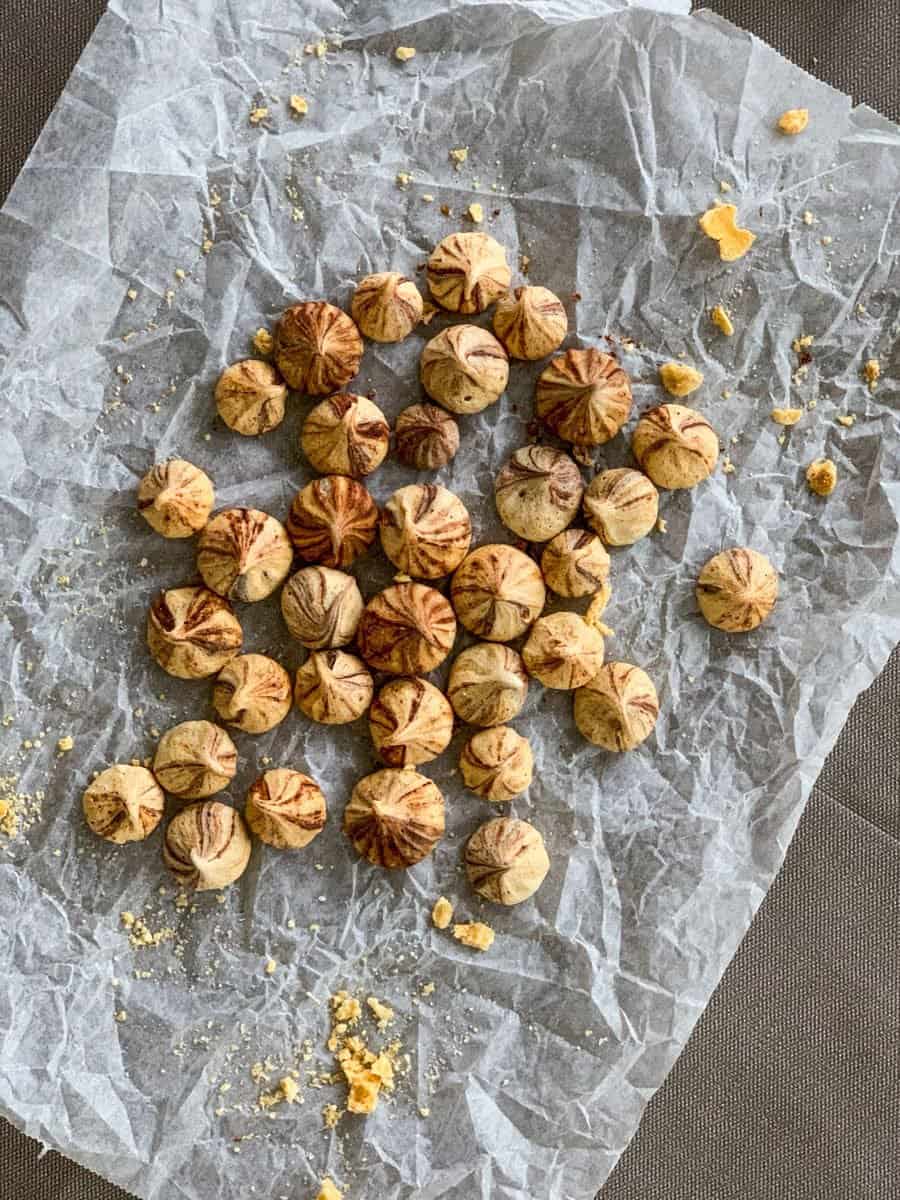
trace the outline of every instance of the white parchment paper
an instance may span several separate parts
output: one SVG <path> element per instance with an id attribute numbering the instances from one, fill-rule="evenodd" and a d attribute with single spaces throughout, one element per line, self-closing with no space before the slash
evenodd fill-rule
<path id="1" fill-rule="evenodd" d="M 896 127 L 814 80 L 738 29 L 673 1 L 664 13 L 577 2 L 308 4 L 138 0 L 106 15 L 0 216 L 0 485 L 4 771 L 22 791 L 45 790 L 44 815 L 0 856 L 0 1107 L 16 1124 L 141 1196 L 172 1200 L 305 1199 L 327 1172 L 353 1197 L 583 1200 L 602 1184 L 683 1044 L 776 872 L 811 786 L 856 694 L 877 674 L 899 636 L 897 444 L 900 139 Z M 510 911 L 482 910 L 459 873 L 460 846 L 491 809 L 459 786 L 458 745 L 426 768 L 448 796 L 449 833 L 432 858 L 403 875 L 360 865 L 338 829 L 352 781 L 373 766 L 365 726 L 327 730 L 294 715 L 268 736 L 240 737 L 235 803 L 267 762 L 309 770 L 329 795 L 330 823 L 307 853 L 281 855 L 258 846 L 240 886 L 181 911 L 160 864 L 160 831 L 142 846 L 108 848 L 82 826 L 79 795 L 93 770 L 154 751 L 156 729 L 209 713 L 210 684 L 170 680 L 147 657 L 142 629 L 152 593 L 194 579 L 193 545 L 159 540 L 134 512 L 135 483 L 153 461 L 178 453 L 210 471 L 220 505 L 249 503 L 281 517 L 309 473 L 296 439 L 308 403 L 294 399 L 283 427 L 262 439 L 239 439 L 216 421 L 211 388 L 222 365 L 247 354 L 249 336 L 299 297 L 348 303 L 353 280 L 373 269 L 415 270 L 475 199 L 512 259 L 530 256 L 530 278 L 569 298 L 572 345 L 628 336 L 638 412 L 660 401 L 656 365 L 683 352 L 707 377 L 692 402 L 711 419 L 735 468 L 689 493 L 663 496 L 666 531 L 614 555 L 610 654 L 645 666 L 663 701 L 656 734 L 635 753 L 610 757 L 576 736 L 567 695 L 533 689 L 519 726 L 536 748 L 535 785 L 511 809 L 543 830 L 554 868 L 534 900 Z M 328 994 L 347 985 L 394 1005 L 411 1070 L 376 1115 L 324 1130 L 320 1107 L 343 1091 L 306 1087 L 305 1071 L 324 1068 Z M 479 541 L 505 536 L 492 509 L 491 477 L 510 450 L 526 441 L 537 366 L 516 365 L 504 400 L 463 424 L 461 453 L 438 477 L 470 506 Z M 702 562 L 730 543 L 767 552 L 782 575 L 774 618 L 746 638 L 716 634 L 697 617 L 692 588 Z M 397 347 L 368 346 L 357 390 L 374 392 L 390 418 L 419 396 L 416 359 L 442 318 Z M 745 260 L 726 266 L 696 225 L 724 181 L 758 242 Z M 258 1114 L 248 1065 L 269 1056 L 282 1074 L 305 1037 L 316 1051 L 300 1068 L 305 1103 Z M 429 906 L 442 891 L 498 931 L 492 952 L 478 956 L 429 926 Z M 273 600 L 241 609 L 246 645 L 299 665 Z M 132 950 L 120 926 L 123 909 L 178 933 L 155 950 Z M 841 482 L 826 502 L 804 487 L 805 465 L 826 454 L 837 462 Z M 812 111 L 809 132 L 791 140 L 772 131 L 778 113 L 801 104 Z M 379 501 L 414 476 L 391 462 L 370 479 Z M 736 336 L 723 339 L 705 315 L 719 301 L 733 314 Z M 357 572 L 368 594 L 390 577 L 375 554 Z M 783 438 L 769 410 L 796 404 L 806 413 Z M 860 375 L 865 359 L 879 357 L 883 380 L 871 394 Z M 597 456 L 601 466 L 628 462 L 627 437 Z M 813 334 L 805 379 L 790 342 Z M 309 115 L 291 118 L 289 94 L 307 96 Z M 331 44 L 324 60 L 302 50 L 323 35 Z M 457 172 L 447 151 L 466 144 L 469 161 Z M 406 66 L 391 57 L 398 43 L 419 50 Z"/>

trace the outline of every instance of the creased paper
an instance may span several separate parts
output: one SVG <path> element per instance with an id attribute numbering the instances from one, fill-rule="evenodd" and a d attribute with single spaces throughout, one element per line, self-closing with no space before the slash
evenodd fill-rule
<path id="1" fill-rule="evenodd" d="M 0 486 L 4 769 L 20 792 L 44 791 L 43 818 L 4 846 L 0 866 L 0 1107 L 18 1125 L 140 1196 L 173 1200 L 305 1200 L 329 1173 L 351 1197 L 583 1200 L 604 1181 L 683 1044 L 777 870 L 812 783 L 858 692 L 874 678 L 899 636 L 897 430 L 899 131 L 717 18 L 557 1 L 537 4 L 230 4 L 180 0 L 115 5 L 102 21 L 0 217 Z M 194 579 L 193 545 L 162 542 L 134 512 L 135 483 L 153 461 L 178 453 L 211 473 L 220 506 L 248 503 L 284 518 L 293 493 L 310 477 L 297 437 L 308 402 L 293 398 L 284 426 L 262 439 L 239 439 L 214 418 L 214 379 L 290 301 L 313 296 L 348 305 L 353 281 L 372 269 L 415 271 L 473 201 L 514 262 L 567 301 L 571 344 L 614 346 L 635 382 L 636 413 L 661 401 L 657 365 L 682 355 L 706 376 L 692 400 L 720 433 L 725 453 L 713 478 L 692 492 L 663 495 L 665 530 L 613 555 L 610 656 L 639 662 L 658 685 L 662 711 L 654 736 L 634 754 L 608 756 L 576 736 L 567 695 L 533 688 L 518 727 L 535 746 L 535 785 L 509 809 L 542 829 L 554 865 L 534 901 L 499 912 L 477 903 L 458 868 L 463 839 L 494 810 L 462 788 L 455 767 L 462 736 L 428 772 L 447 794 L 449 833 L 432 857 L 404 875 L 360 865 L 338 828 L 351 784 L 374 765 L 365 727 L 314 727 L 295 712 L 271 734 L 239 740 L 235 804 L 268 762 L 308 770 L 327 791 L 330 823 L 309 850 L 292 856 L 257 847 L 241 885 L 182 910 L 161 867 L 159 831 L 145 845 L 109 848 L 83 828 L 79 797 L 93 770 L 152 754 L 158 730 L 210 712 L 210 683 L 170 680 L 147 657 L 142 630 L 152 593 Z M 344 985 L 391 1004 L 411 1069 L 376 1115 L 323 1127 L 322 1104 L 343 1101 L 343 1089 L 309 1087 L 308 1070 L 329 1070 L 327 996 Z M 505 536 L 493 510 L 491 479 L 510 450 L 527 441 L 537 365 L 514 364 L 508 395 L 463 426 L 461 452 L 437 477 L 469 505 L 478 542 Z M 697 617 L 692 587 L 703 561 L 733 543 L 766 552 L 780 571 L 781 597 L 771 621 L 745 638 L 716 633 Z M 447 322 L 442 315 L 399 346 L 368 345 L 357 390 L 374 393 L 389 417 L 420 397 L 416 364 L 424 341 Z M 758 240 L 746 258 L 727 266 L 697 227 L 698 214 L 726 193 Z M 247 649 L 271 652 L 293 670 L 301 660 L 273 600 L 240 609 Z M 492 951 L 479 956 L 429 925 L 430 906 L 441 892 L 456 901 L 459 919 L 488 919 L 498 934 Z M 304 1102 L 258 1113 L 251 1064 L 270 1057 L 277 1073 L 296 1063 Z M 838 489 L 825 501 L 805 488 L 805 466 L 826 455 L 838 464 Z M 131 947 L 121 911 L 167 933 L 155 949 Z M 393 460 L 370 479 L 378 501 L 415 477 Z M 773 128 L 783 109 L 809 107 L 810 129 L 791 139 Z M 357 570 L 367 595 L 391 578 L 386 562 L 372 554 Z M 628 463 L 627 436 L 598 454 L 600 467 Z M 786 430 L 769 419 L 773 407 L 802 407 L 802 420 Z M 736 330 L 724 338 L 707 314 L 724 304 Z M 862 378 L 868 358 L 882 365 L 875 391 Z M 291 115 L 291 94 L 308 99 L 306 117 Z M 406 65 L 392 57 L 397 44 L 418 49 Z M 465 145 L 469 158 L 458 171 L 448 151 Z M 809 334 L 809 363 L 791 345 Z"/>

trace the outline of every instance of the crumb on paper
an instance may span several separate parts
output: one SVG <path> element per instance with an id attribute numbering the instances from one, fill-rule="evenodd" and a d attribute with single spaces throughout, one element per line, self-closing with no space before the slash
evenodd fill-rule
<path id="1" fill-rule="evenodd" d="M 720 258 L 724 261 L 735 261 L 747 253 L 757 238 L 751 231 L 736 226 L 737 208 L 732 204 L 718 204 L 702 214 L 699 219 L 699 226 L 706 235 L 718 243 Z"/>
<path id="2" fill-rule="evenodd" d="M 117 1023 L 125 1023 L 128 1018 L 127 1010 L 121 1009 L 114 1014 L 114 1018 Z"/>
<path id="3" fill-rule="evenodd" d="M 850 428 L 854 425 L 856 418 L 854 414 L 841 414 L 836 417 L 837 423 L 846 428 Z"/>
<path id="4" fill-rule="evenodd" d="M 126 295 L 129 301 L 133 301 L 137 299 L 138 295 L 138 291 L 132 287 L 127 290 Z"/>
<path id="5" fill-rule="evenodd" d="M 519 257 L 519 264 L 520 270 L 523 275 L 528 275 L 531 260 L 529 256 L 523 253 Z"/>
<path id="6" fill-rule="evenodd" d="M 179 282 L 183 282 L 187 277 L 187 271 L 183 268 L 179 267 L 175 269 L 174 274 L 176 278 Z"/>
<path id="7" fill-rule="evenodd" d="M 451 214 L 451 210 L 448 204 L 440 204 L 440 214 L 448 218 Z"/>
<path id="8" fill-rule="evenodd" d="M 809 334 L 805 334 L 794 339 L 791 344 L 792 349 L 796 354 L 800 354 L 814 343 L 814 335 Z"/>
<path id="9" fill-rule="evenodd" d="M 442 930 L 447 928 L 452 920 L 453 912 L 453 904 L 445 897 L 441 895 L 435 903 L 432 910 L 432 921 L 435 927 Z"/>
<path id="10" fill-rule="evenodd" d="M 323 1121 L 327 1128 L 335 1128 L 339 1122 L 341 1115 L 341 1111 L 335 1103 L 329 1103 L 324 1106 L 322 1111 Z"/>
<path id="11" fill-rule="evenodd" d="M 74 741 L 73 737 L 69 735 L 64 736 L 59 738 L 57 742 L 57 750 L 61 753 L 66 753 L 70 751 L 74 748 Z"/>
<path id="12" fill-rule="evenodd" d="M 128 941 L 133 949 L 156 948 L 165 943 L 174 940 L 176 936 L 176 930 L 170 926 L 163 926 L 155 930 L 151 929 L 145 918 L 139 916 L 128 910 L 120 912 L 120 920 L 123 927 L 128 933 Z"/>
<path id="13" fill-rule="evenodd" d="M 820 240 L 822 246 L 826 247 L 830 246 L 833 242 L 833 237 L 829 235 L 824 235 Z"/>
<path id="14" fill-rule="evenodd" d="M 423 996 L 429 996 L 435 993 L 436 985 L 432 980 L 422 985 L 421 992 Z"/>
<path id="15" fill-rule="evenodd" d="M 429 193 L 422 193 L 421 199 L 423 203 L 429 203 L 433 202 L 434 198 L 433 194 Z"/>
<path id="16" fill-rule="evenodd" d="M 412 173 L 401 171 L 396 173 L 395 180 L 397 186 L 402 189 L 408 187 L 412 180 Z"/>
<path id="17" fill-rule="evenodd" d="M 787 135 L 796 135 L 802 132 L 807 128 L 809 121 L 809 110 L 804 108 L 788 109 L 779 116 L 777 123 L 778 130 Z"/>
<path id="18" fill-rule="evenodd" d="M 297 116 L 305 116 L 308 112 L 308 102 L 306 98 L 298 94 L 292 94 L 289 99 L 289 106 L 293 114 Z"/>
<path id="19" fill-rule="evenodd" d="M 726 180 L 719 180 L 719 186 L 720 192 L 724 194 L 732 191 L 732 185 Z"/>
<path id="20" fill-rule="evenodd" d="M 802 214 L 802 220 L 805 226 L 812 226 L 815 222 L 815 217 L 811 210 L 804 210 Z"/>
<path id="21" fill-rule="evenodd" d="M 431 1113 L 430 1107 L 426 1106 L 420 1106 L 418 1110 L 419 1116 L 423 1118 L 428 1118 Z"/>
<path id="22" fill-rule="evenodd" d="M 818 496 L 827 496 L 833 492 L 837 482 L 837 467 L 831 459 L 820 459 L 811 463 L 806 472 L 806 477 L 810 490 Z"/>
<path id="23" fill-rule="evenodd" d="M 260 125 L 269 115 L 269 108 L 266 106 L 256 106 L 249 112 L 249 123 L 254 126 Z"/>
<path id="24" fill-rule="evenodd" d="M 656 523 L 656 529 L 659 533 L 664 534 L 667 532 L 667 522 L 662 516 L 658 516 Z"/>
<path id="25" fill-rule="evenodd" d="M 467 208 L 466 215 L 473 223 L 478 224 L 482 223 L 484 218 L 484 213 L 482 205 L 476 202 L 472 202 Z"/>
<path id="26" fill-rule="evenodd" d="M 722 305 L 715 305 L 710 311 L 710 318 L 713 324 L 726 336 L 732 336 L 734 332 L 734 325 L 727 311 Z"/>
<path id="27" fill-rule="evenodd" d="M 359 1000 L 343 990 L 334 994 L 331 999 L 333 1015 L 334 1020 L 339 1023 L 350 1024 L 358 1020 L 361 1014 L 361 1006 Z"/>
<path id="28" fill-rule="evenodd" d="M 803 414 L 803 409 L 799 408 L 773 408 L 770 415 L 772 420 L 776 423 L 783 426 L 791 426 L 797 423 L 801 418 Z"/>
<path id="29" fill-rule="evenodd" d="M 733 474 L 736 469 L 735 465 L 731 460 L 729 456 L 725 455 L 722 460 L 722 470 L 723 474 L 728 475 Z"/>
<path id="30" fill-rule="evenodd" d="M 394 56 L 397 60 L 404 63 L 413 59 L 416 55 L 416 50 L 414 47 L 404 46 L 399 46 L 395 49 Z"/>
<path id="31" fill-rule="evenodd" d="M 201 244 L 201 250 L 204 255 L 208 255 L 214 246 L 214 242 L 210 238 L 206 237 Z"/>
<path id="32" fill-rule="evenodd" d="M 660 380 L 665 390 L 674 397 L 685 397 L 701 386 L 704 377 L 701 372 L 684 363 L 671 361 L 661 365 L 659 369 Z"/>
<path id="33" fill-rule="evenodd" d="M 274 339 L 271 333 L 267 329 L 260 327 L 254 334 L 252 340 L 252 345 L 257 352 L 263 355 L 268 355 L 272 353 L 274 346 Z"/>
<path id="34" fill-rule="evenodd" d="M 276 972 L 278 965 L 277 961 L 270 957 L 266 962 L 264 968 L 265 974 L 271 976 Z"/>
<path id="35" fill-rule="evenodd" d="M 481 922 L 461 923 L 453 925 L 453 936 L 464 945 L 480 951 L 487 951 L 494 942 L 495 934 L 491 927 Z"/>
<path id="36" fill-rule="evenodd" d="M 468 155 L 468 145 L 450 149 L 449 154 L 449 158 L 454 164 L 456 169 L 460 170 L 463 164 L 467 161 Z"/>
<path id="37" fill-rule="evenodd" d="M 876 358 L 870 358 L 863 364 L 863 376 L 868 386 L 870 392 L 874 392 L 877 388 L 881 373 L 881 368 L 880 361 Z"/>
<path id="38" fill-rule="evenodd" d="M 314 55 L 320 59 L 325 57 L 328 47 L 326 39 L 321 39 L 314 43 L 307 43 L 304 47 L 304 53 L 307 55 Z"/>
<path id="39" fill-rule="evenodd" d="M 394 583 L 403 583 L 412 582 L 412 577 L 408 574 L 403 572 L 399 572 L 392 577 Z"/>
<path id="40" fill-rule="evenodd" d="M 366 1002 L 376 1021 L 380 1030 L 384 1030 L 394 1019 L 395 1015 L 394 1011 L 390 1006 L 383 1003 L 374 997 L 368 997 Z"/>
<path id="41" fill-rule="evenodd" d="M 285 1075 L 272 1090 L 261 1093 L 258 1099 L 258 1105 L 260 1109 L 267 1110 L 283 1103 L 292 1104 L 296 1103 L 300 1097 L 300 1089 L 293 1077 Z M 255 1068 L 262 1068 L 256 1072 L 256 1078 L 260 1080 L 265 1078 L 264 1069 L 264 1064 L 255 1064 Z"/>
<path id="42" fill-rule="evenodd" d="M 326 1177 L 321 1180 L 320 1187 L 316 1200 L 342 1200 L 343 1194 L 336 1186 L 330 1177 Z"/>

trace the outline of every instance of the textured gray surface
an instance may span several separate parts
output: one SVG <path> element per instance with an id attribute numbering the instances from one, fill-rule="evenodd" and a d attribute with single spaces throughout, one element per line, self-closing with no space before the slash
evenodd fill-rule
<path id="1" fill-rule="evenodd" d="M 881 679 L 859 700 L 822 774 L 783 869 L 676 1068 L 648 1108 L 640 1131 L 602 1194 L 602 1200 L 814 1200 L 884 1200 L 898 1195 L 900 1102 L 898 954 L 896 935 L 900 906 L 900 654 L 896 654 Z M 894 49 L 900 42 L 900 8 L 891 0 L 792 0 L 719 0 L 707 6 L 753 31 L 803 66 L 896 119 L 900 118 L 900 70 Z M 0 196 L 5 195 L 104 6 L 93 0 L 63 6 L 44 0 L 21 6 L 2 0 L 0 51 Z M 121 1200 L 126 1195 L 53 1153 L 40 1158 L 38 1145 L 0 1122 L 0 1200 Z"/>

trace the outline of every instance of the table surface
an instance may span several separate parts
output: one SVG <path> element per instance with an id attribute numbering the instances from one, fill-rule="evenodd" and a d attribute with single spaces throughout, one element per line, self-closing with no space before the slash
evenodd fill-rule
<path id="1" fill-rule="evenodd" d="M 635 1138 L 597 1200 L 896 1200 L 900 1194 L 900 937 L 900 650 L 877 682 L 861 697 L 821 775 L 778 878 L 668 1080 L 651 1102 Z M 900 119 L 900 4 L 887 0 L 711 0 L 706 6 L 756 33 L 798 64 L 896 120 Z M 5 196 L 105 6 L 100 0 L 33 0 L 28 4 L 3 4 L 0 59 L 0 198 Z M 12 1200 L 128 1200 L 128 1195 L 0 1122 L 0 1198 Z"/>

